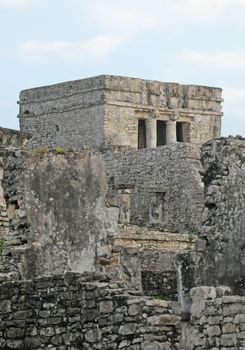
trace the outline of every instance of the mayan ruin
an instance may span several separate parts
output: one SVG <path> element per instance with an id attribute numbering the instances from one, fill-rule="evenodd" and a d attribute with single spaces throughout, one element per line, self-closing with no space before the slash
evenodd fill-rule
<path id="1" fill-rule="evenodd" d="M 18 103 L 20 131 L 0 127 L 0 350 L 114 350 L 245 350 L 245 138 L 238 136 L 221 137 L 222 109 L 223 100 L 221 88 L 195 85 L 189 85 L 109 75 L 95 77 L 29 89 L 21 91 Z"/>

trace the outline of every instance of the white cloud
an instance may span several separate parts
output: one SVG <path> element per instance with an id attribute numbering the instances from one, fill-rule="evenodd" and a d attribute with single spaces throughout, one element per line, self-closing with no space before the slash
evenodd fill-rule
<path id="1" fill-rule="evenodd" d="M 182 51 L 181 55 L 183 58 L 198 64 L 209 66 L 215 66 L 215 68 L 223 69 L 226 68 L 230 70 L 245 70 L 245 53 L 229 52 L 204 53 L 199 52 L 192 50 L 187 50 L 183 52 Z"/>
<path id="2" fill-rule="evenodd" d="M 100 0 L 93 0 L 89 5 L 91 16 L 95 16 L 99 23 L 103 23 L 103 25 L 114 25 L 117 27 L 124 26 L 126 31 L 128 26 L 133 29 L 136 28 L 149 28 L 153 26 L 157 23 L 165 25 L 171 23 L 178 25 L 179 22 L 198 21 L 203 20 L 207 21 L 220 19 L 224 19 L 224 16 L 228 18 L 234 15 L 244 16 L 242 10 L 245 10 L 245 0 L 133 0 L 135 1 L 128 0 L 120 1 L 108 0 L 102 4 Z M 77 4 L 79 5 L 80 0 L 77 0 Z"/>
<path id="3" fill-rule="evenodd" d="M 118 33 L 128 41 L 132 41 L 136 35 L 144 33 L 152 29 L 158 29 L 163 37 L 172 37 L 176 32 L 179 33 L 187 26 L 192 25 L 207 24 L 211 23 L 217 25 L 218 22 L 224 22 L 228 25 L 231 18 L 236 19 L 236 23 L 242 26 L 245 7 L 245 0 L 133 0 L 125 0 L 121 1 L 109 0 L 105 1 L 97 0 L 89 1 L 85 7 L 83 1 L 79 0 L 73 0 L 77 7 L 77 12 L 81 12 L 82 22 L 86 21 L 87 25 L 98 31 Z"/>
<path id="4" fill-rule="evenodd" d="M 0 0 L 0 5 L 1 7 L 10 8 L 20 7 L 24 6 L 28 4 L 29 0 Z"/>
<path id="5" fill-rule="evenodd" d="M 49 42 L 29 41 L 19 44 L 18 48 L 25 59 L 33 62 L 44 63 L 48 62 L 54 59 L 60 59 L 66 61 L 75 61 L 87 59 L 91 58 L 94 59 L 100 59 L 106 56 L 114 49 L 124 43 L 120 38 L 110 36 L 100 35 L 102 36 L 97 36 L 91 39 L 80 42 L 55 41 Z"/>
<path id="6" fill-rule="evenodd" d="M 92 16 L 96 17 L 96 24 L 104 28 L 114 29 L 115 30 L 126 34 L 130 33 L 131 35 L 141 31 L 149 29 L 155 27 L 157 21 L 157 17 L 155 14 L 151 14 L 146 11 L 145 12 L 139 9 L 135 9 L 131 6 L 128 8 L 118 8 L 118 6 L 114 7 L 107 7 L 99 5 L 95 10 Z"/>

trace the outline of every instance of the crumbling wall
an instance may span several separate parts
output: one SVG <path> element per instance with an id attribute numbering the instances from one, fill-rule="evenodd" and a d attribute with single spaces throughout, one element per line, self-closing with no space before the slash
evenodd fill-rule
<path id="1" fill-rule="evenodd" d="M 244 295 L 245 287 L 245 239 L 244 235 L 245 229 L 245 194 L 244 190 L 245 178 L 245 140 L 238 138 L 221 138 L 208 143 L 203 146 L 201 158 L 203 166 L 203 179 L 205 186 L 205 208 L 202 217 L 202 224 L 197 245 L 196 280 L 196 285 L 225 285 L 230 286 L 234 294 L 239 294 Z"/>
<path id="2" fill-rule="evenodd" d="M 2 187 L 1 183 L 3 176 L 3 166 L 1 156 L 0 154 L 0 241 L 4 242 L 2 241 L 4 240 L 6 233 L 7 228 L 8 230 L 9 224 L 9 220 L 7 216 L 6 205 L 5 201 Z"/>
<path id="3" fill-rule="evenodd" d="M 143 226 L 149 226 L 158 227 L 166 231 L 184 233 L 196 233 L 198 227 L 201 221 L 201 215 L 203 207 L 203 189 L 199 173 L 200 167 L 200 163 L 192 147 L 182 144 L 175 144 L 152 149 L 130 150 L 122 152 L 106 152 L 103 157 L 107 166 L 107 174 L 110 190 L 115 192 L 120 199 L 123 195 L 127 195 L 129 199 L 123 209 L 129 213 L 123 222 Z"/>
<path id="4" fill-rule="evenodd" d="M 5 150 L 8 149 L 15 149 L 24 148 L 27 142 L 31 137 L 29 134 L 24 133 L 17 130 L 8 129 L 0 127 L 0 236 L 2 236 L 2 233 L 4 229 L 4 226 L 8 226 L 7 220 L 6 205 L 3 189 L 2 187 L 3 169 L 3 155 Z"/>
<path id="5" fill-rule="evenodd" d="M 150 248 L 148 249 L 143 249 L 140 255 L 141 263 L 141 271 L 142 288 L 146 295 L 152 295 L 160 298 L 178 300 L 177 283 L 177 276 L 175 263 L 176 255 L 176 251 L 159 250 L 159 249 Z"/>
<path id="6" fill-rule="evenodd" d="M 230 291 L 229 287 L 220 286 L 218 287 L 201 287 L 193 288 L 191 292 L 192 303 L 190 311 L 190 322 L 183 325 L 182 341 L 181 342 L 180 349 L 197 350 L 222 349 L 226 350 L 230 349 L 242 350 L 245 346 L 245 297 L 229 295 Z"/>
<path id="7" fill-rule="evenodd" d="M 121 225 L 119 227 L 119 234 L 114 239 L 114 245 L 133 250 L 138 250 L 138 259 L 140 268 L 142 289 L 146 295 L 150 295 L 166 299 L 177 300 L 178 296 L 177 287 L 177 281 L 176 258 L 180 252 L 188 252 L 194 250 L 196 239 L 196 235 L 169 233 L 171 232 L 164 232 L 147 227 L 143 227 L 131 225 Z"/>
<path id="8" fill-rule="evenodd" d="M 111 282 L 105 275 L 96 273 L 66 273 L 65 275 L 39 278 L 27 281 L 1 283 L 0 290 L 0 346 L 2 350 L 13 349 L 23 349 L 28 350 L 48 348 L 55 350 L 78 349 L 98 349 L 165 350 L 203 350 L 230 349 L 243 350 L 245 345 L 245 297 L 229 295 L 231 289 L 223 286 L 215 287 L 199 287 L 191 290 L 192 302 L 189 321 L 181 321 L 177 303 L 147 297 L 134 290 L 127 289 L 119 282 Z"/>
<path id="9" fill-rule="evenodd" d="M 0 282 L 2 279 L 2 275 L 1 273 L 4 268 L 2 264 L 3 260 L 3 250 L 6 243 L 10 239 L 11 235 L 10 226 L 10 222 L 11 210 L 7 211 L 6 202 L 4 197 L 4 193 L 2 185 L 3 174 L 3 170 L 4 166 L 3 161 L 5 151 L 10 149 L 13 150 L 24 148 L 28 140 L 31 136 L 28 134 L 15 130 L 3 128 L 0 128 Z"/>
<path id="10" fill-rule="evenodd" d="M 126 229 L 121 230 L 122 242 L 127 238 L 129 242 L 128 246 L 134 245 L 133 240 L 141 240 L 142 246 L 137 246 L 140 250 L 141 278 L 143 290 L 149 295 L 163 295 L 167 298 L 176 299 L 177 291 L 177 279 L 175 261 L 176 256 L 182 250 L 190 250 L 194 248 L 191 244 L 187 247 L 175 245 L 176 241 L 173 233 L 186 234 L 196 234 L 201 221 L 201 217 L 203 206 L 203 189 L 199 172 L 200 164 L 192 147 L 182 144 L 161 147 L 154 149 L 143 149 L 136 151 L 130 150 L 122 152 L 105 152 L 103 156 L 107 166 L 107 175 L 111 197 L 119 207 L 119 221 Z M 160 246 L 168 232 L 171 244 Z M 150 244 L 145 245 L 149 237 L 153 238 Z M 188 236 L 189 242 L 194 238 Z M 158 237 L 154 240 L 157 233 Z"/>
<path id="11" fill-rule="evenodd" d="M 4 167 L 3 186 L 9 214 L 11 221 L 11 239 L 6 246 L 3 252 L 3 256 L 5 268 L 11 271 L 13 269 L 17 270 L 23 278 L 31 278 L 42 275 L 49 275 L 71 271 L 81 272 L 94 270 L 98 257 L 111 253 L 107 241 L 116 233 L 118 218 L 118 208 L 114 207 L 110 208 L 106 207 L 105 202 L 107 191 L 107 186 L 103 160 L 99 154 L 70 152 L 63 154 L 63 150 L 50 152 L 39 150 L 30 152 L 24 151 L 10 151 L 4 153 Z"/>
<path id="12" fill-rule="evenodd" d="M 162 300 L 151 299 L 143 296 L 138 292 L 128 290 L 116 283 L 108 282 L 104 276 L 93 274 L 82 275 L 68 273 L 64 276 L 55 276 L 47 278 L 41 278 L 23 282 L 5 283 L 0 286 L 0 345 L 1 349 L 49 349 L 58 350 L 71 349 L 75 350 L 86 349 L 126 349 L 137 350 L 178 349 L 180 334 L 180 318 L 172 303 Z"/>
<path id="13" fill-rule="evenodd" d="M 11 227 L 10 234 L 5 241 L 0 271 L 6 274 L 13 273 L 16 279 L 16 273 L 22 278 L 31 278 L 35 276 L 55 274 L 67 271 L 84 271 L 99 270 L 107 273 L 114 279 L 120 279 L 127 282 L 130 287 L 141 288 L 141 278 L 143 277 L 143 286 L 147 294 L 166 296 L 176 299 L 176 273 L 174 265 L 174 257 L 180 249 L 193 249 L 193 242 L 189 245 L 191 238 L 183 236 L 183 245 L 174 246 L 176 238 L 171 239 L 171 231 L 168 236 L 169 242 L 166 247 L 155 246 L 154 239 L 140 252 L 140 248 L 120 243 L 114 239 L 121 231 L 121 227 L 132 227 L 130 220 L 130 198 L 133 188 L 122 188 L 116 191 L 113 185 L 108 192 L 105 162 L 103 162 L 101 154 L 85 152 L 80 153 L 68 152 L 61 148 L 49 152 L 42 148 L 31 151 L 10 150 L 4 152 L 4 176 L 3 183 Z M 160 221 L 156 226 L 161 228 L 155 231 L 162 236 L 158 241 L 164 241 L 166 235 Z M 142 241 L 147 242 L 147 238 L 143 233 L 143 226 L 135 226 L 141 233 Z"/>

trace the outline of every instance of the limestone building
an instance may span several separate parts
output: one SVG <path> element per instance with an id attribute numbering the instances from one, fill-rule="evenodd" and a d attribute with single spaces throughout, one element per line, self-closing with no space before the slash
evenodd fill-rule
<path id="1" fill-rule="evenodd" d="M 199 147 L 205 142 L 220 136 L 222 91 L 220 88 L 214 88 L 203 86 L 185 85 L 117 76 L 102 75 L 101 76 L 48 86 L 25 90 L 20 93 L 20 129 L 33 135 L 31 143 L 33 147 L 45 146 L 49 147 L 64 146 L 72 149 L 111 147 L 153 148 L 159 146 L 176 142 L 182 142 L 194 144 Z"/>

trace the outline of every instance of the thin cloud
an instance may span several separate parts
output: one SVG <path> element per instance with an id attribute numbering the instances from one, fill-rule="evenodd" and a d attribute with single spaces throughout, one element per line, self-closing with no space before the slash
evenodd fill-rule
<path id="1" fill-rule="evenodd" d="M 192 50 L 187 50 L 182 53 L 181 56 L 187 60 L 203 65 L 219 67 L 217 68 L 221 69 L 226 68 L 230 70 L 245 70 L 245 53 L 229 52 L 204 53 Z"/>
<path id="2" fill-rule="evenodd" d="M 122 39 L 111 36 L 96 36 L 94 38 L 80 42 L 76 42 L 56 41 L 48 42 L 30 41 L 18 44 L 18 48 L 21 53 L 23 58 L 33 62 L 42 63 L 46 63 L 50 61 L 50 60 L 59 59 L 66 61 L 75 61 L 87 59 L 91 58 L 94 59 L 101 59 L 105 57 L 113 50 L 118 46 L 122 45 Z"/>
<path id="3" fill-rule="evenodd" d="M 245 4 L 243 0 L 203 0 L 199 1 L 193 0 L 184 0 L 180 6 L 181 10 L 184 11 L 185 16 L 190 17 L 194 19 L 205 19 L 211 20 L 216 19 L 219 17 L 224 16 L 224 14 L 230 15 L 233 11 L 238 12 L 245 8 Z M 176 3 L 176 0 L 173 1 Z"/>
<path id="4" fill-rule="evenodd" d="M 131 8 L 120 9 L 111 7 L 98 6 L 95 11 L 93 16 L 97 17 L 96 18 L 96 23 L 105 28 L 113 29 L 120 32 L 134 34 L 143 30 L 146 30 L 155 27 L 158 21 L 156 16 L 152 14 Z"/>
<path id="5" fill-rule="evenodd" d="M 231 17 L 241 27 L 244 21 L 242 17 L 245 10 L 245 0 L 147 0 L 126 0 L 122 1 L 108 0 L 102 3 L 101 0 L 95 0 L 88 2 L 86 8 L 81 0 L 72 0 L 75 5 L 77 13 L 81 13 L 82 22 L 86 21 L 87 26 L 91 27 L 99 33 L 113 33 L 121 37 L 129 43 L 135 41 L 137 36 L 142 36 L 149 31 L 153 30 L 158 30 L 158 34 L 161 33 L 162 38 L 167 38 L 179 36 L 183 27 L 184 31 L 187 26 L 195 26 L 201 23 L 216 25 L 220 22 L 230 25 Z"/>
<path id="6" fill-rule="evenodd" d="M 233 118 L 242 120 L 245 122 L 245 110 L 244 106 L 245 100 L 245 90 L 243 89 L 229 87 L 225 87 L 223 90 L 224 103 L 225 107 L 225 111 L 229 112 L 229 114 L 233 114 Z M 245 124 L 244 125 L 244 130 L 245 128 Z"/>
<path id="7" fill-rule="evenodd" d="M 9 8 L 15 8 L 15 7 L 17 8 L 25 6 L 28 4 L 29 0 L 0 0 L 0 7 Z"/>
<path id="8" fill-rule="evenodd" d="M 223 130 L 223 135 L 234 135 L 239 134 L 245 137 L 245 110 L 244 106 L 245 98 L 245 90 L 237 88 L 231 87 L 226 87 L 223 89 L 224 105 Z"/>

